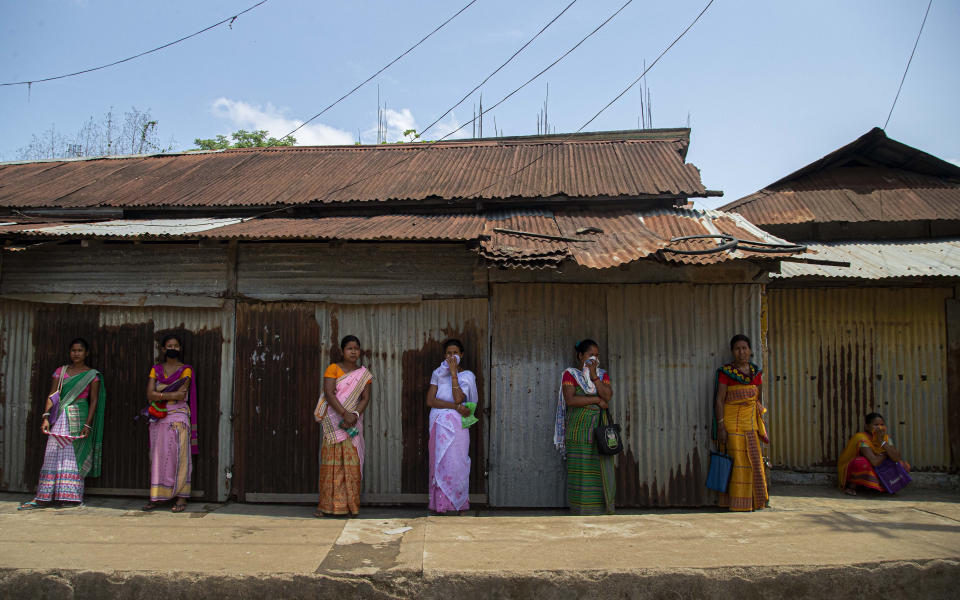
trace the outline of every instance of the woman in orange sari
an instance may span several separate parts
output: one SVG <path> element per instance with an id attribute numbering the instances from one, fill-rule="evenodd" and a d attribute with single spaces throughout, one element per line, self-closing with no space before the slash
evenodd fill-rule
<path id="1" fill-rule="evenodd" d="M 751 362 L 752 350 L 749 338 L 741 333 L 732 338 L 730 346 L 734 361 L 718 369 L 716 405 L 718 443 L 725 447 L 733 462 L 727 493 L 719 494 L 719 505 L 734 511 L 749 511 L 763 509 L 769 500 L 764 464 L 760 443 L 769 443 L 762 416 L 766 411 L 762 403 L 762 386 L 761 369 Z"/>
<path id="2" fill-rule="evenodd" d="M 358 515 L 359 507 L 365 446 L 363 435 L 363 414 L 368 405 L 373 377 L 369 370 L 358 364 L 361 356 L 361 347 L 358 337 L 348 335 L 340 342 L 343 360 L 328 367 L 324 375 L 322 396 L 315 413 L 315 419 L 322 424 L 323 436 L 320 455 L 319 486 L 319 501 L 314 516 L 319 518 L 325 515 Z"/>
<path id="3" fill-rule="evenodd" d="M 865 429 L 853 436 L 838 460 L 838 478 L 840 488 L 850 495 L 856 495 L 856 485 L 881 492 L 888 491 L 878 476 L 876 468 L 887 460 L 897 463 L 908 473 L 911 465 L 902 460 L 899 450 L 895 447 L 886 431 L 885 421 L 880 413 L 871 413 L 865 416 Z M 905 480 L 909 481 L 908 475 Z"/>

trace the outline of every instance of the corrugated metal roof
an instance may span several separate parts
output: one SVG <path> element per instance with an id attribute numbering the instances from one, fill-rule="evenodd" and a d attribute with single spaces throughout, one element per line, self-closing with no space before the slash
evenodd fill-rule
<path id="1" fill-rule="evenodd" d="M 720 208 L 725 211 L 737 212 L 758 225 L 805 223 L 934 220 L 960 220 L 960 167 L 886 137 L 882 130 L 875 129 L 854 142 L 769 185 L 755 193 Z"/>
<path id="2" fill-rule="evenodd" d="M 717 238 L 674 242 L 671 237 L 693 235 L 729 235 L 741 240 L 777 244 L 789 244 L 761 230 L 739 215 L 715 211 L 676 208 L 635 211 L 623 209 L 601 211 L 530 209 L 491 211 L 485 213 L 416 215 L 405 214 L 297 219 L 212 219 L 115 221 L 81 224 L 63 224 L 8 231 L 9 236 L 163 239 L 174 238 L 186 239 L 305 240 L 397 241 L 477 241 L 483 258 L 500 266 L 535 268 L 556 266 L 568 259 L 588 268 L 609 268 L 655 255 L 665 261 L 686 264 L 713 264 L 730 260 L 757 258 L 761 254 L 740 248 L 702 255 L 675 253 L 668 250 L 704 250 L 717 247 Z M 763 257 L 790 256 L 796 251 L 762 253 Z"/>
<path id="3" fill-rule="evenodd" d="M 807 245 L 811 259 L 850 262 L 850 268 L 798 263 L 781 263 L 781 273 L 771 276 L 777 278 L 818 277 L 837 278 L 880 279 L 910 277 L 960 277 L 960 239 L 939 240 L 941 241 L 830 243 Z"/>
<path id="4" fill-rule="evenodd" d="M 0 207 L 134 207 L 261 206 L 347 202 L 420 201 L 433 198 L 450 199 L 538 198 L 560 196 L 580 198 L 668 196 L 683 197 L 706 195 L 697 167 L 684 162 L 689 130 L 681 129 L 644 137 L 641 132 L 610 132 L 608 139 L 577 137 L 534 136 L 524 138 L 365 146 L 291 147 L 238 149 L 210 152 L 69 161 L 0 164 Z"/>

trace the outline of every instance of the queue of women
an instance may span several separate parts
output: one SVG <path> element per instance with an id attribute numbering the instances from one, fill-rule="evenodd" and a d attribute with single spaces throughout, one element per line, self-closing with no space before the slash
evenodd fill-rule
<path id="1" fill-rule="evenodd" d="M 48 436 L 35 499 L 20 505 L 20 510 L 82 505 L 85 478 L 100 476 L 106 389 L 102 374 L 88 365 L 89 344 L 80 337 L 69 343 L 70 363 L 55 370 L 44 406 L 41 431 Z M 566 458 L 567 500 L 573 514 L 613 514 L 616 493 L 614 455 L 600 451 L 597 429 L 608 418 L 615 391 L 610 376 L 600 365 L 599 343 L 586 338 L 575 345 L 576 363 L 561 373 L 553 438 L 557 450 Z M 324 373 L 322 393 L 313 413 L 322 430 L 318 484 L 319 497 L 314 517 L 359 514 L 364 456 L 363 417 L 371 402 L 372 372 L 361 364 L 361 341 L 351 334 L 341 341 L 342 360 L 330 364 Z M 144 511 L 168 506 L 172 512 L 183 512 L 190 497 L 193 455 L 197 454 L 197 393 L 193 368 L 181 361 L 181 340 L 169 334 L 161 342 L 162 357 L 148 372 L 143 417 L 149 420 L 150 492 Z M 732 361 L 717 370 L 715 405 L 715 442 L 732 464 L 724 490 L 720 491 L 718 504 L 733 511 L 752 511 L 767 507 L 769 498 L 762 444 L 768 444 L 764 419 L 761 370 L 753 363 L 750 338 L 737 334 L 730 342 Z M 462 512 L 469 509 L 470 427 L 477 422 L 478 389 L 473 372 L 460 368 L 466 349 L 460 340 L 450 339 L 443 343 L 444 355 L 432 373 L 426 399 L 429 412 L 429 510 L 437 514 Z M 858 487 L 893 494 L 909 482 L 909 467 L 893 444 L 881 414 L 867 414 L 863 430 L 854 435 L 838 460 L 838 483 L 847 494 L 856 495 Z"/>

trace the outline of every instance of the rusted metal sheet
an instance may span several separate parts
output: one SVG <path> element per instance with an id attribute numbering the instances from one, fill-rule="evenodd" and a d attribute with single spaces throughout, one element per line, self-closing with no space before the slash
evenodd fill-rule
<path id="1" fill-rule="evenodd" d="M 950 446 L 951 466 L 954 470 L 960 468 L 960 298 L 953 298 L 946 300 L 947 340 L 947 414 L 947 420 L 948 434 Z"/>
<path id="2" fill-rule="evenodd" d="M 15 253 L 5 253 L 0 282 L 0 294 L 49 293 L 119 293 L 221 295 L 225 294 L 228 271 L 226 247 L 198 247 L 196 243 L 143 245 L 121 244 L 107 244 L 86 248 L 75 244 L 47 245 Z"/>
<path id="3" fill-rule="evenodd" d="M 41 392 L 33 393 L 31 372 L 34 352 L 33 337 L 35 306 L 20 302 L 0 301 L 0 489 L 12 491 L 26 491 L 29 487 L 24 472 L 28 415 L 33 404 L 43 401 Z M 36 477 L 31 473 L 29 478 Z"/>
<path id="4" fill-rule="evenodd" d="M 799 223 L 886 221 L 891 222 L 922 220 L 960 219 L 960 167 L 886 137 L 883 131 L 876 128 L 850 144 L 771 184 L 762 190 L 724 206 L 720 210 L 737 212 L 760 226 Z M 872 166 L 845 166 L 849 163 Z"/>
<path id="5" fill-rule="evenodd" d="M 491 308 L 491 412 L 489 493 L 491 505 L 502 507 L 558 507 L 566 504 L 565 464 L 554 448 L 552 437 L 559 382 L 563 370 L 575 360 L 574 344 L 588 336 L 600 342 L 602 356 L 607 356 L 607 318 L 606 295 L 597 286 L 569 284 L 497 284 L 492 287 Z"/>
<path id="6" fill-rule="evenodd" d="M 315 318 L 314 305 L 307 303 L 238 303 L 235 374 L 233 491 L 242 502 L 248 493 L 317 493 L 319 427 L 311 417 L 320 391 L 322 372 L 320 328 Z"/>
<path id="7" fill-rule="evenodd" d="M 188 309 L 124 309 L 47 305 L 39 305 L 36 309 L 33 343 L 33 395 L 41 397 L 31 403 L 27 426 L 27 454 L 24 468 L 29 488 L 34 490 L 41 462 L 45 440 L 39 430 L 43 395 L 49 391 L 53 370 L 69 361 L 67 343 L 75 337 L 83 337 L 91 343 L 91 354 L 87 363 L 102 372 L 107 392 L 105 413 L 102 476 L 87 481 L 88 487 L 116 490 L 145 490 L 150 486 L 147 422 L 133 419 L 146 404 L 145 393 L 148 372 L 157 359 L 160 338 L 168 332 L 180 335 L 185 351 L 184 359 L 195 368 L 198 393 L 198 426 L 200 453 L 194 460 L 193 486 L 205 499 L 218 499 L 220 389 L 222 348 L 221 313 L 217 311 L 192 311 Z"/>
<path id="8" fill-rule="evenodd" d="M 256 219 L 211 230 L 197 237 L 224 239 L 258 240 L 275 239 L 384 241 L 423 240 L 452 241 L 464 241 L 473 240 L 483 233 L 485 220 L 483 214 L 399 214 L 364 216 L 352 216 L 296 219 L 288 218 L 270 218 Z"/>
<path id="9" fill-rule="evenodd" d="M 876 279 L 931 277 L 960 277 L 960 239 L 942 239 L 901 242 L 877 242 L 871 241 L 820 243 L 808 245 L 810 257 L 816 259 L 851 263 L 849 267 L 794 263 L 782 263 L 780 274 L 772 274 L 771 279 L 824 278 Z"/>
<path id="10" fill-rule="evenodd" d="M 0 207 L 116 207 L 267 206 L 310 203 L 375 202 L 406 200 L 492 198 L 701 196 L 706 192 L 697 169 L 684 161 L 690 130 L 680 129 L 650 133 L 640 131 L 595 133 L 588 136 L 531 136 L 508 140 L 488 139 L 416 144 L 334 147 L 277 147 L 161 155 L 0 165 Z M 520 171 L 516 165 L 529 165 Z"/>
<path id="11" fill-rule="evenodd" d="M 704 484 L 709 463 L 710 433 L 716 368 L 730 360 L 729 339 L 737 333 L 744 333 L 752 339 L 755 352 L 754 361 L 762 366 L 764 361 L 761 345 L 761 301 L 759 285 L 640 284 L 608 286 L 607 293 L 609 365 L 616 395 L 611 407 L 617 421 L 622 423 L 627 450 L 619 459 L 617 470 L 617 502 L 629 506 L 697 506 L 711 503 L 714 499 Z"/>
<path id="12" fill-rule="evenodd" d="M 427 493 L 427 443 L 428 427 L 426 394 L 431 372 L 442 360 L 442 341 L 456 336 L 467 346 L 464 365 L 475 373 L 485 405 L 487 361 L 487 301 L 483 298 L 436 300 L 405 304 L 339 305 L 320 303 L 241 303 L 238 308 L 236 435 L 236 487 L 239 498 L 294 497 L 316 492 L 320 433 L 311 413 L 320 391 L 322 374 L 329 363 L 340 359 L 339 342 L 344 335 L 357 335 L 364 349 L 363 362 L 374 373 L 371 401 L 364 422 L 366 451 L 363 490 L 366 496 Z M 471 428 L 471 494 L 485 493 L 486 427 L 483 416 L 480 424 Z"/>
<path id="13" fill-rule="evenodd" d="M 778 465 L 795 468 L 831 467 L 853 433 L 861 429 L 865 414 L 876 411 L 884 415 L 893 438 L 908 462 L 918 469 L 942 469 L 950 465 L 947 410 L 947 399 L 945 299 L 953 295 L 950 288 L 803 288 L 768 289 L 770 323 L 769 332 L 771 358 L 765 386 L 769 401 L 773 462 Z"/>
<path id="14" fill-rule="evenodd" d="M 401 247 L 382 244 L 251 244 L 240 246 L 238 265 L 238 291 L 242 296 L 267 300 L 295 299 L 332 301 L 340 303 L 375 302 L 384 297 L 404 297 L 409 299 L 457 296 L 475 297 L 486 296 L 486 272 L 478 266 L 476 257 L 460 244 L 406 244 Z"/>
<path id="15" fill-rule="evenodd" d="M 553 421 L 561 372 L 575 361 L 574 343 L 589 336 L 601 344 L 601 361 L 609 370 L 615 393 L 611 406 L 616 419 L 622 424 L 627 452 L 619 457 L 617 468 L 617 503 L 622 506 L 698 506 L 710 501 L 704 483 L 708 459 L 712 394 L 715 368 L 729 360 L 728 339 L 740 331 L 760 340 L 760 285 L 637 284 L 597 286 L 561 284 L 500 284 L 493 286 L 493 321 L 499 325 L 493 330 L 492 407 L 490 502 L 498 506 L 565 506 L 565 467 L 552 444 Z M 537 486 L 524 485 L 534 479 Z"/>

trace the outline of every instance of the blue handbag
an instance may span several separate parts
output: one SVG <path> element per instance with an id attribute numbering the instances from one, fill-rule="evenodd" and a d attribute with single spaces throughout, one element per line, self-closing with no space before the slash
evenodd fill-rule
<path id="1" fill-rule="evenodd" d="M 723 493 L 727 493 L 732 467 L 732 460 L 730 456 L 722 452 L 711 450 L 710 457 L 710 462 L 706 484 L 708 489 Z"/>

